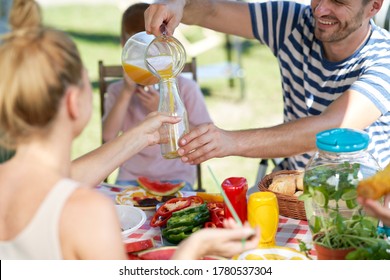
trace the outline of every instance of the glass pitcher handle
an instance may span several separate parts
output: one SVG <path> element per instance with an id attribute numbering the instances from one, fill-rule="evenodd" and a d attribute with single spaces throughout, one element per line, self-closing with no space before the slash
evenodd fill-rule
<path id="1" fill-rule="evenodd" d="M 161 32 L 163 36 L 167 36 L 167 30 L 166 25 L 164 22 L 160 27 L 160 32 Z"/>

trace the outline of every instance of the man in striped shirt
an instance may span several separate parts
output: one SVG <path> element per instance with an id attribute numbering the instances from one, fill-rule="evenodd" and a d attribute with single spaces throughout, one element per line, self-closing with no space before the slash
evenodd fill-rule
<path id="1" fill-rule="evenodd" d="M 153 4 L 146 12 L 146 30 L 151 33 L 160 34 L 159 26 L 164 22 L 170 35 L 179 23 L 193 24 L 250 39 L 254 38 L 267 45 L 278 59 L 281 73 L 284 105 L 284 123 L 273 127 L 234 131 L 223 130 L 211 124 L 200 126 L 183 137 L 179 152 L 185 162 L 196 164 L 214 157 L 222 157 L 232 155 L 250 157 L 268 158 L 287 157 L 288 169 L 303 169 L 315 148 L 315 134 L 326 129 L 341 127 L 365 130 L 372 139 L 368 149 L 383 167 L 390 162 L 390 112 L 390 36 L 388 32 L 376 26 L 372 19 L 381 8 L 384 0 L 312 0 L 310 6 L 288 1 L 273 1 L 258 3 L 210 0 L 171 0 L 161 4 Z"/>

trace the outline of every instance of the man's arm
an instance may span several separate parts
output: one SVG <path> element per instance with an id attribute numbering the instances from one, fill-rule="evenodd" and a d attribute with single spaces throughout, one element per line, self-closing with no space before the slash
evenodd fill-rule
<path id="1" fill-rule="evenodd" d="M 268 158 L 287 157 L 315 150 L 315 135 L 319 132 L 327 129 L 339 127 L 359 129 L 363 129 L 374 122 L 381 114 L 378 108 L 365 96 L 355 91 L 348 90 L 336 100 L 321 114 L 317 116 L 310 116 L 272 127 L 247 130 L 231 131 L 226 131 L 218 128 L 211 124 L 207 125 L 201 126 L 184 136 L 181 140 L 182 147 L 179 152 L 183 161 L 196 164 L 215 157 L 222 157 L 234 155 L 239 156 L 261 158 Z"/>
<path id="2" fill-rule="evenodd" d="M 252 27 L 249 10 L 248 3 L 243 2 L 216 0 L 168 0 L 150 5 L 145 14 L 145 27 L 147 32 L 157 35 L 161 34 L 160 26 L 165 23 L 169 34 L 171 35 L 180 22 L 191 25 L 197 25 L 217 31 L 240 36 L 247 38 L 254 38 L 252 31 Z"/>

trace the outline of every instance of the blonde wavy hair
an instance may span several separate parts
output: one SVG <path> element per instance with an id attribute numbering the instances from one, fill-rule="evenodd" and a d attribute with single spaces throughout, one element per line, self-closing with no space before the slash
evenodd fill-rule
<path id="1" fill-rule="evenodd" d="M 3 41 L 0 45 L 0 67 L 1 71 L 0 94 L 0 145 L 9 148 L 14 148 L 18 144 L 26 140 L 34 133 L 44 133 L 50 126 L 57 113 L 60 102 L 68 86 L 73 85 L 82 86 L 82 73 L 83 65 L 77 47 L 66 33 L 53 29 L 41 26 L 41 14 L 38 4 L 32 0 L 14 0 L 9 19 L 12 28 L 12 32 L 3 37 Z"/>

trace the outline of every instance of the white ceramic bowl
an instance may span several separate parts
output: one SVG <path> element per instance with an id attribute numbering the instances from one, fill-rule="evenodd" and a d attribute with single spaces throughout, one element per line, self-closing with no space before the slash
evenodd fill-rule
<path id="1" fill-rule="evenodd" d="M 126 238 L 128 235 L 135 231 L 139 228 L 145 223 L 146 219 L 146 215 L 143 210 L 140 209 L 133 206 L 123 205 L 115 205 L 121 225 L 122 230 L 123 229 L 122 233 L 122 237 Z"/>

